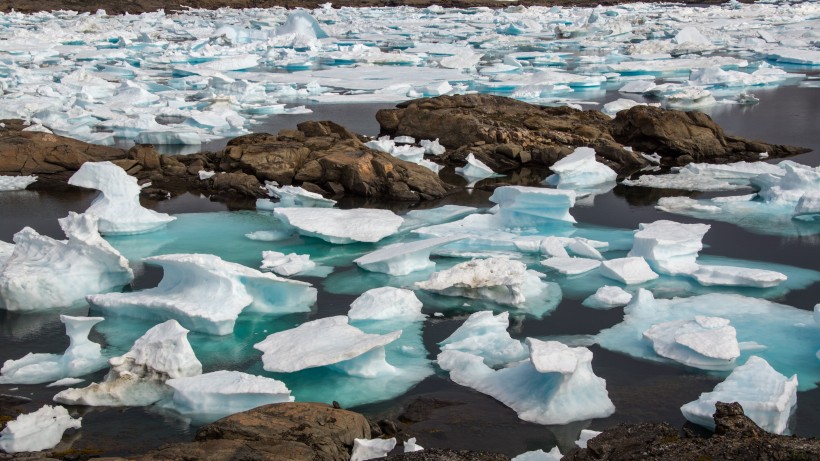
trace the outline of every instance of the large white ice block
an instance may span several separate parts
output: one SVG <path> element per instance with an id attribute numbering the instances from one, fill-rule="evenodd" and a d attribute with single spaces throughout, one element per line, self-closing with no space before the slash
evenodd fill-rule
<path id="1" fill-rule="evenodd" d="M 82 302 L 86 295 L 118 289 L 127 284 L 133 279 L 133 273 L 126 260 L 119 252 L 100 236 L 97 230 L 97 216 L 70 212 L 68 217 L 58 220 L 68 240 L 59 241 L 40 234 L 28 227 L 14 235 L 15 248 L 12 254 L 0 269 L 0 306 L 11 311 L 30 311 L 69 306 Z"/>
<path id="2" fill-rule="evenodd" d="M 650 266 L 657 272 L 670 275 L 691 274 L 699 268 L 696 262 L 699 252 L 702 248 L 702 239 L 711 226 L 704 224 L 684 224 L 666 220 L 661 220 L 649 224 L 641 223 L 635 233 L 633 247 L 627 256 L 643 257 Z"/>
<path id="3" fill-rule="evenodd" d="M 86 162 L 68 180 L 69 184 L 76 186 L 99 190 L 102 194 L 94 200 L 86 212 L 99 217 L 99 232 L 104 235 L 133 234 L 153 231 L 165 226 L 176 218 L 163 213 L 159 213 L 142 207 L 139 202 L 139 196 L 141 188 L 137 183 L 137 179 L 129 175 L 120 167 L 110 162 Z"/>
<path id="4" fill-rule="evenodd" d="M 561 188 L 573 188 L 582 187 L 615 181 L 617 177 L 617 173 L 607 166 L 597 161 L 595 157 L 595 153 L 594 149 L 587 147 L 578 147 L 572 153 L 553 164 L 550 168 L 556 175 L 548 178 L 548 182 Z"/>
<path id="5" fill-rule="evenodd" d="M 740 355 L 740 349 L 736 336 L 736 330 L 731 326 L 729 320 L 717 317 L 695 316 L 693 320 L 678 320 L 657 324 L 643 332 L 643 336 L 651 342 L 654 349 L 657 354 L 688 366 L 704 369 L 728 369 L 734 366 L 734 362 Z"/>
<path id="6" fill-rule="evenodd" d="M 80 429 L 82 418 L 73 419 L 64 407 L 46 405 L 31 413 L 19 415 L 15 420 L 9 421 L 0 433 L 0 449 L 8 453 L 30 452 L 50 449 L 55 447 L 61 440 L 64 432 L 68 429 Z"/>
<path id="7" fill-rule="evenodd" d="M 435 267 L 435 263 L 429 259 L 431 252 L 440 247 L 465 238 L 461 236 L 445 236 L 441 237 L 403 243 L 397 243 L 388 245 L 358 258 L 354 262 L 361 268 L 373 272 L 385 273 L 394 276 L 406 275 L 410 273 Z"/>
<path id="8" fill-rule="evenodd" d="M 354 300 L 348 313 L 349 319 L 353 321 L 379 320 L 408 322 L 409 321 L 423 320 L 425 316 L 421 312 L 423 305 L 412 290 L 390 287 L 379 287 L 367 291 Z"/>
<path id="9" fill-rule="evenodd" d="M 512 338 L 508 332 L 509 324 L 509 312 L 504 312 L 494 315 L 491 311 L 481 311 L 472 314 L 460 327 L 447 338 L 439 343 L 442 350 L 457 350 L 482 357 L 488 366 L 495 367 L 519 361 L 528 357 L 528 351 L 520 341 Z"/>
<path id="10" fill-rule="evenodd" d="M 87 296 L 88 303 L 112 315 L 137 318 L 160 319 L 174 318 L 190 330 L 219 335 L 232 333 L 237 316 L 251 305 L 253 310 L 272 313 L 307 312 L 316 301 L 317 291 L 309 283 L 283 278 L 270 273 L 264 273 L 242 265 L 225 261 L 216 256 L 207 254 L 174 254 L 145 258 L 145 263 L 158 265 L 163 268 L 163 278 L 157 287 L 141 291 Z"/>
<path id="11" fill-rule="evenodd" d="M 788 421 L 797 403 L 797 375 L 787 378 L 775 370 L 763 359 L 752 355 L 743 366 L 736 367 L 730 375 L 710 392 L 702 393 L 698 400 L 682 405 L 681 410 L 686 420 L 714 430 L 715 402 L 739 402 L 743 408 L 744 414 L 766 431 L 777 434 L 789 434 Z"/>
<path id="12" fill-rule="evenodd" d="M 300 234 L 318 238 L 334 244 L 344 244 L 356 242 L 376 242 L 396 232 L 403 222 L 402 218 L 396 215 L 392 211 L 379 209 L 348 209 L 286 208 L 277 208 L 274 212 L 274 216 L 297 229 Z"/>
<path id="13" fill-rule="evenodd" d="M 573 223 L 577 221 L 570 215 L 569 210 L 575 203 L 575 193 L 571 190 L 561 190 L 520 186 L 504 186 L 496 189 L 490 199 L 494 203 L 498 204 L 501 210 L 502 219 L 509 221 L 508 225 L 512 226 L 518 223 L 525 225 L 538 220 L 552 220 Z"/>

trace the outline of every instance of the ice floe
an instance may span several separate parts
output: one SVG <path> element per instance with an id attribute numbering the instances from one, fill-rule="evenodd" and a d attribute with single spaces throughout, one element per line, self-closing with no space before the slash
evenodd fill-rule
<path id="1" fill-rule="evenodd" d="M 430 253 L 437 248 L 464 238 L 459 236 L 445 236 L 441 237 L 408 242 L 398 243 L 387 245 L 354 260 L 359 267 L 368 271 L 383 273 L 395 276 L 400 276 L 435 267 L 436 263 L 430 260 Z"/>
<path id="2" fill-rule="evenodd" d="M 8 453 L 31 452 L 54 448 L 60 441 L 65 431 L 69 429 L 80 429 L 82 418 L 72 418 L 64 407 L 46 405 L 31 413 L 22 414 L 13 420 L 8 422 L 0 433 L 0 449 Z"/>
<path id="3" fill-rule="evenodd" d="M 597 309 L 608 309 L 610 308 L 624 306 L 628 304 L 632 298 L 632 295 L 619 287 L 613 286 L 603 286 L 597 290 L 594 294 L 586 298 L 582 303 L 584 306 Z"/>
<path id="4" fill-rule="evenodd" d="M 736 331 L 730 324 L 729 320 L 717 317 L 695 316 L 693 320 L 682 320 L 667 322 L 655 325 L 643 332 L 643 336 L 652 342 L 654 351 L 659 355 L 689 366 L 704 369 L 728 369 L 734 365 L 734 360 L 740 356 L 740 350 L 736 337 Z"/>
<path id="5" fill-rule="evenodd" d="M 274 212 L 274 216 L 297 229 L 300 234 L 318 238 L 334 244 L 344 244 L 356 242 L 377 242 L 386 237 L 396 233 L 403 222 L 402 218 L 396 215 L 392 211 L 379 209 L 345 209 L 287 208 L 277 208 Z"/>
<path id="6" fill-rule="evenodd" d="M 519 361 L 528 357 L 528 351 L 521 341 L 513 339 L 508 332 L 509 324 L 509 312 L 502 312 L 494 316 L 492 311 L 481 311 L 472 314 L 459 328 L 448 337 L 439 343 L 441 350 L 457 350 L 482 357 L 485 364 L 491 367 L 496 367 Z"/>
<path id="7" fill-rule="evenodd" d="M 71 185 L 99 190 L 101 194 L 85 212 L 99 217 L 98 227 L 101 234 L 133 234 L 153 231 L 164 226 L 176 218 L 163 213 L 159 213 L 142 207 L 139 202 L 139 195 L 142 187 L 137 184 L 137 179 L 129 175 L 120 167 L 110 162 L 85 162 L 67 181 Z"/>
<path id="8" fill-rule="evenodd" d="M 0 192 L 5 191 L 15 191 L 24 189 L 35 182 L 36 182 L 37 178 L 36 176 L 6 176 L 0 175 Z"/>
<path id="9" fill-rule="evenodd" d="M 607 277 L 621 282 L 628 285 L 639 284 L 658 278 L 658 274 L 652 270 L 643 257 L 634 257 L 619 258 L 603 261 L 601 265 L 600 273 Z"/>
<path id="10" fill-rule="evenodd" d="M 354 300 L 347 315 L 351 321 L 383 320 L 394 322 L 410 322 L 426 318 L 421 311 L 423 305 L 412 290 L 390 287 L 381 287 L 370 289 Z"/>
<path id="11" fill-rule="evenodd" d="M 755 176 L 768 173 L 773 174 L 782 174 L 782 169 L 776 165 L 763 162 L 737 162 L 726 164 L 715 164 L 691 163 L 683 167 L 673 167 L 673 173 L 659 175 L 645 174 L 636 179 L 627 179 L 621 182 L 625 185 L 697 191 L 714 191 L 744 189 L 751 186 L 750 180 Z"/>
<path id="12" fill-rule="evenodd" d="M 301 273 L 316 268 L 315 262 L 311 261 L 309 255 L 303 255 L 292 253 L 286 254 L 274 251 L 262 251 L 263 260 L 260 269 L 265 270 L 269 270 L 277 274 L 285 277 Z"/>

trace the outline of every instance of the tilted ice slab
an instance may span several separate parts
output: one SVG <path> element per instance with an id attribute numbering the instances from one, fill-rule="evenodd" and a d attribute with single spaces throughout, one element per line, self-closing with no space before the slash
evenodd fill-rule
<path id="1" fill-rule="evenodd" d="M 684 224 L 666 220 L 662 220 L 651 223 L 641 223 L 635 233 L 633 246 L 628 256 L 643 257 L 654 270 L 663 274 L 672 275 L 691 274 L 698 270 L 698 265 L 696 261 L 699 252 L 702 248 L 702 239 L 711 226 L 704 224 Z"/>
<path id="2" fill-rule="evenodd" d="M 797 375 L 787 378 L 773 369 L 765 359 L 751 355 L 745 364 L 734 369 L 730 375 L 710 392 L 702 393 L 698 400 L 685 404 L 680 408 L 684 416 L 689 421 L 714 430 L 715 403 L 720 402 L 739 402 L 743 408 L 744 414 L 766 431 L 777 434 L 789 434 L 788 420 L 796 408 L 798 382 Z"/>
<path id="3" fill-rule="evenodd" d="M 729 320 L 717 317 L 695 316 L 693 320 L 678 320 L 654 325 L 649 329 L 643 332 L 643 336 L 651 342 L 657 354 L 688 366 L 704 369 L 728 369 L 733 367 L 735 359 L 740 356 L 740 349 L 736 337 L 736 330 L 730 326 Z"/>
<path id="4" fill-rule="evenodd" d="M 438 357 L 439 366 L 450 373 L 450 378 L 455 382 L 491 396 L 513 409 L 521 419 L 540 424 L 565 424 L 570 422 L 609 416 L 616 410 L 608 397 L 605 381 L 594 374 L 591 367 L 592 352 L 582 347 L 572 348 L 555 341 L 544 342 L 531 338 L 526 339 L 531 354 L 529 359 L 512 366 L 496 371 L 484 364 L 483 359 L 479 356 L 455 350 L 444 350 Z"/>
<path id="5" fill-rule="evenodd" d="M 447 236 L 404 243 L 396 243 L 385 246 L 354 260 L 359 267 L 368 271 L 388 274 L 394 276 L 400 276 L 435 267 L 435 262 L 430 260 L 430 254 L 433 250 L 464 238 L 459 236 Z"/>
<path id="6" fill-rule="evenodd" d="M 594 149 L 587 147 L 578 147 L 572 153 L 553 164 L 550 168 L 557 175 L 548 177 L 547 182 L 561 188 L 571 188 L 588 186 L 615 181 L 617 177 L 617 173 L 607 166 L 599 162 L 595 158 L 595 153 Z"/>
<path id="7" fill-rule="evenodd" d="M 616 280 L 628 285 L 643 283 L 658 278 L 658 274 L 653 271 L 643 257 L 625 257 L 603 261 L 601 264 L 600 273 L 606 277 Z"/>
<path id="8" fill-rule="evenodd" d="M 15 191 L 24 189 L 37 180 L 37 176 L 6 176 L 0 175 L 0 192 L 5 191 Z"/>
<path id="9" fill-rule="evenodd" d="M 523 360 L 528 357 L 528 351 L 520 341 L 512 338 L 508 332 L 509 324 L 509 312 L 502 312 L 494 316 L 492 311 L 481 311 L 472 314 L 458 329 L 447 338 L 439 343 L 442 351 L 449 350 L 456 350 L 476 355 L 483 358 L 485 364 L 491 367 L 496 367 Z"/>
<path id="10" fill-rule="evenodd" d="M 379 209 L 347 209 L 279 208 L 274 211 L 274 216 L 297 229 L 300 234 L 318 238 L 334 244 L 346 244 L 356 242 L 376 242 L 397 232 L 403 222 L 402 218 L 396 215 L 391 211 Z"/>
<path id="11" fill-rule="evenodd" d="M 269 270 L 281 276 L 290 276 L 314 269 L 316 266 L 315 262 L 309 260 L 311 256 L 292 253 L 286 254 L 274 251 L 262 251 L 263 260 L 260 269 L 265 270 Z"/>
<path id="12" fill-rule="evenodd" d="M 380 287 L 370 289 L 354 300 L 347 315 L 351 321 L 365 321 L 370 320 L 410 322 L 426 318 L 421 312 L 423 305 L 412 290 L 390 287 Z"/>
<path id="13" fill-rule="evenodd" d="M 194 416 L 197 421 L 213 420 L 260 406 L 268 404 L 294 401 L 287 386 L 280 381 L 270 378 L 257 376 L 237 371 L 221 370 L 194 376 L 169 379 L 165 383 L 173 389 L 172 407 L 186 416 Z"/>
<path id="14" fill-rule="evenodd" d="M 619 287 L 611 286 L 603 286 L 596 291 L 596 292 L 585 299 L 582 303 L 584 306 L 597 309 L 607 309 L 615 307 L 624 306 L 628 304 L 632 298 L 632 295 Z"/>
<path id="15" fill-rule="evenodd" d="M 143 406 L 150 405 L 171 395 L 171 389 L 164 383 L 169 379 L 195 376 L 202 373 L 202 365 L 196 357 L 187 338 L 188 331 L 175 320 L 169 320 L 152 328 L 136 341 L 126 354 L 109 360 L 111 367 L 104 380 L 81 389 L 66 389 L 53 397 L 56 402 L 72 405 L 107 406 Z"/>
<path id="16" fill-rule="evenodd" d="M 333 200 L 324 198 L 318 193 L 308 191 L 300 187 L 294 186 L 278 186 L 271 184 L 266 184 L 265 188 L 269 196 L 279 199 L 277 203 L 271 203 L 271 207 L 304 207 L 331 208 L 337 203 Z"/>
<path id="17" fill-rule="evenodd" d="M 783 174 L 783 169 L 775 165 L 763 162 L 737 162 L 721 165 L 714 164 L 692 163 L 683 167 L 672 168 L 674 173 L 658 175 L 645 174 L 636 179 L 627 179 L 621 182 L 626 185 L 659 188 L 698 191 L 717 191 L 742 189 L 751 186 L 750 181 L 752 177 L 762 174 Z"/>
<path id="18" fill-rule="evenodd" d="M 817 338 L 820 333 L 820 325 L 815 323 L 812 312 L 758 298 L 753 298 L 735 294 L 721 294 L 715 293 L 683 298 L 655 299 L 650 291 L 640 289 L 624 309 L 624 321 L 599 333 L 595 341 L 604 348 L 655 361 L 668 361 L 653 350 L 651 343 L 641 335 L 654 325 L 668 322 L 693 320 L 695 316 L 718 317 L 728 320 L 734 328 L 741 353 L 737 362 L 741 363 L 752 353 L 765 359 L 777 369 L 787 374 L 798 374 L 802 383 L 800 390 L 812 390 L 820 379 L 820 373 L 815 356 L 817 352 Z"/>
<path id="19" fill-rule="evenodd" d="M 472 186 L 480 180 L 495 177 L 501 177 L 502 175 L 496 173 L 488 166 L 479 160 L 475 158 L 474 154 L 470 153 L 466 158 L 466 166 L 455 168 L 455 172 L 465 178 L 468 182 L 468 187 Z"/>
<path id="20" fill-rule="evenodd" d="M 541 264 L 558 272 L 565 275 L 576 275 L 591 271 L 601 266 L 601 261 L 594 259 L 578 257 L 560 257 L 552 257 L 541 261 Z"/>
<path id="21" fill-rule="evenodd" d="M 46 405 L 34 412 L 20 415 L 13 421 L 9 421 L 0 433 L 0 449 L 8 453 L 31 452 L 45 450 L 53 448 L 61 441 L 64 432 L 69 429 L 80 429 L 82 418 L 72 418 L 64 407 Z"/>
<path id="22" fill-rule="evenodd" d="M 397 373 L 396 369 L 385 360 L 384 346 L 398 339 L 402 334 L 401 330 L 381 335 L 368 334 L 348 324 L 348 316 L 335 316 L 307 322 L 293 329 L 275 333 L 253 346 L 263 352 L 262 360 L 265 370 L 288 373 L 311 368 L 327 366 L 352 376 L 373 378 Z"/>
<path id="23" fill-rule="evenodd" d="M 305 282 L 286 279 L 270 273 L 264 273 L 242 265 L 225 261 L 215 255 L 201 254 L 178 254 L 149 257 L 144 260 L 147 264 L 155 264 L 163 267 L 163 277 L 157 287 L 141 291 L 88 296 L 87 300 L 93 306 L 111 315 L 162 320 L 172 318 L 190 330 L 219 335 L 230 334 L 240 313 L 250 306 L 257 311 L 273 313 L 307 312 L 316 300 L 317 290 Z"/>
<path id="24" fill-rule="evenodd" d="M 11 311 L 31 311 L 70 306 L 81 302 L 86 295 L 118 289 L 133 280 L 133 274 L 126 259 L 97 233 L 97 216 L 70 212 L 68 216 L 58 220 L 68 239 L 62 242 L 43 235 L 28 227 L 14 235 L 15 248 L 11 256 L 0 269 L 0 306 Z"/>
<path id="25" fill-rule="evenodd" d="M 36 384 L 56 381 L 61 379 L 82 376 L 104 368 L 108 360 L 102 357 L 100 345 L 89 340 L 88 336 L 93 326 L 105 319 L 101 317 L 76 317 L 61 315 L 60 320 L 65 324 L 66 332 L 70 340 L 69 346 L 62 355 L 42 353 L 30 353 L 18 360 L 7 360 L 0 370 L 0 383 L 17 384 Z"/>
<path id="26" fill-rule="evenodd" d="M 72 185 L 99 190 L 101 194 L 85 212 L 99 217 L 99 229 L 101 234 L 133 234 L 153 231 L 164 226 L 176 218 L 163 213 L 159 213 L 142 207 L 139 202 L 139 195 L 142 188 L 137 183 L 137 179 L 129 175 L 120 167 L 110 162 L 86 162 L 69 178 L 68 183 Z"/>

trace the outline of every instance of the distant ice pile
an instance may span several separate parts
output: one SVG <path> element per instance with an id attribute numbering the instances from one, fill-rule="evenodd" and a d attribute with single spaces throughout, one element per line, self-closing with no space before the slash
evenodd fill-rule
<path id="1" fill-rule="evenodd" d="M 225 261 L 215 255 L 201 254 L 173 254 L 145 258 L 145 263 L 160 265 L 163 269 L 163 277 L 157 287 L 141 291 L 88 296 L 87 300 L 92 305 L 110 315 L 149 319 L 175 319 L 190 330 L 219 335 L 230 334 L 240 313 L 247 308 L 261 312 L 278 314 L 309 311 L 316 300 L 317 290 L 305 282 L 282 278 L 273 274 L 260 272 L 242 265 Z"/>
<path id="2" fill-rule="evenodd" d="M 98 224 L 100 233 L 105 235 L 134 234 L 153 231 L 162 227 L 176 218 L 163 213 L 159 213 L 142 207 L 139 202 L 139 196 L 142 188 L 137 183 L 137 179 L 129 175 L 120 167 L 110 162 L 86 162 L 69 178 L 68 183 L 75 186 L 99 190 L 102 194 L 94 200 L 86 212 L 99 218 Z"/>
<path id="3" fill-rule="evenodd" d="M 8 176 L 0 175 L 0 192 L 7 191 L 15 191 L 24 189 L 37 180 L 37 176 Z"/>
<path id="4" fill-rule="evenodd" d="M 456 350 L 472 354 L 483 358 L 485 364 L 491 367 L 495 367 L 523 360 L 529 356 L 527 348 L 518 340 L 513 339 L 507 331 L 509 327 L 509 312 L 502 312 L 494 316 L 492 311 L 481 311 L 472 314 L 457 330 L 444 340 L 439 343 L 442 351 L 449 350 Z"/>
<path id="5" fill-rule="evenodd" d="M 386 237 L 396 233 L 403 222 L 402 218 L 396 215 L 392 211 L 379 209 L 344 209 L 286 208 L 277 208 L 274 212 L 275 217 L 296 228 L 301 235 L 319 238 L 333 244 L 344 244 L 356 242 L 377 242 Z"/>
<path id="6" fill-rule="evenodd" d="M 520 419 L 540 424 L 565 424 L 570 422 L 609 416 L 616 410 L 608 396 L 604 380 L 594 374 L 591 367 L 592 352 L 582 347 L 572 348 L 555 341 L 541 341 L 527 337 L 530 358 L 517 364 L 496 371 L 486 365 L 480 356 L 456 350 L 444 350 L 438 357 L 439 366 L 450 373 L 450 378 L 457 383 L 470 387 L 495 398 L 515 410 Z"/>
<path id="7" fill-rule="evenodd" d="M 40 234 L 28 227 L 14 235 L 15 246 L 11 255 L 0 269 L 0 306 L 11 311 L 30 311 L 71 306 L 82 302 L 86 295 L 119 289 L 133 280 L 133 273 L 126 259 L 97 233 L 97 216 L 70 212 L 68 216 L 58 220 L 68 240 L 59 241 Z"/>
<path id="8" fill-rule="evenodd" d="M 0 434 L 0 449 L 8 453 L 30 452 L 50 449 L 55 447 L 61 440 L 64 432 L 69 429 L 80 429 L 82 418 L 72 418 L 63 406 L 50 406 L 46 405 L 34 412 L 20 415 L 12 421 L 8 422 Z"/>
<path id="9" fill-rule="evenodd" d="M 714 430 L 715 402 L 737 402 L 741 404 L 745 414 L 764 430 L 777 434 L 789 434 L 789 420 L 795 410 L 798 386 L 797 375 L 787 378 L 775 370 L 762 358 L 751 356 L 744 365 L 735 368 L 729 376 L 715 387 L 713 391 L 701 394 L 698 400 L 682 405 L 681 410 L 685 418 L 692 422 Z"/>
<path id="10" fill-rule="evenodd" d="M 126 354 L 109 360 L 111 368 L 103 381 L 81 389 L 65 389 L 53 397 L 56 402 L 71 405 L 110 406 L 146 406 L 171 396 L 172 390 L 164 383 L 170 379 L 196 376 L 202 374 L 202 365 L 196 357 L 187 338 L 188 331 L 174 320 L 169 320 L 152 328 L 136 341 L 132 347 Z"/>
<path id="11" fill-rule="evenodd" d="M 62 355 L 41 353 L 30 353 L 18 360 L 7 360 L 0 369 L 0 383 L 17 384 L 33 384 L 44 383 L 82 376 L 104 368 L 107 362 L 101 353 L 101 346 L 89 340 L 88 336 L 93 326 L 105 319 L 101 317 L 77 317 L 61 315 L 60 320 L 65 324 L 66 332 L 70 340 L 69 346 Z"/>

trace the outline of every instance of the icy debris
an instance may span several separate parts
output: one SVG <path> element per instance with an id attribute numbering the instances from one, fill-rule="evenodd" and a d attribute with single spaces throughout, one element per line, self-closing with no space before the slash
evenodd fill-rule
<path id="1" fill-rule="evenodd" d="M 62 355 L 42 353 L 30 353 L 18 360 L 7 360 L 0 370 L 0 383 L 17 384 L 36 384 L 81 376 L 91 373 L 104 368 L 107 362 L 101 353 L 100 345 L 89 340 L 88 336 L 93 326 L 105 319 L 101 317 L 76 317 L 61 315 L 60 320 L 65 324 L 66 332 L 70 340 L 69 346 Z"/>
<path id="2" fill-rule="evenodd" d="M 465 238 L 460 236 L 447 236 L 410 242 L 391 244 L 353 260 L 359 267 L 368 271 L 388 274 L 394 276 L 400 276 L 409 274 L 413 272 L 434 268 L 436 264 L 429 259 L 431 252 L 440 247 Z"/>
<path id="3" fill-rule="evenodd" d="M 416 443 L 416 438 L 412 437 L 405 441 L 403 445 L 403 452 L 408 453 L 420 451 L 423 451 L 424 448 Z"/>
<path id="4" fill-rule="evenodd" d="M 263 352 L 262 358 L 265 370 L 277 372 L 293 372 L 309 368 L 327 366 L 352 376 L 367 378 L 396 374 L 396 369 L 386 361 L 384 346 L 401 337 L 401 330 L 382 335 L 364 333 L 359 329 L 348 324 L 348 316 L 335 316 L 307 322 L 295 328 L 270 335 L 253 347 Z"/>
<path id="5" fill-rule="evenodd" d="M 8 453 L 30 452 L 50 449 L 55 447 L 61 440 L 64 432 L 69 429 L 80 429 L 82 418 L 73 419 L 64 407 L 46 405 L 31 413 L 19 415 L 15 420 L 9 421 L 0 433 L 0 449 Z"/>
<path id="6" fill-rule="evenodd" d="M 354 444 L 350 461 L 364 461 L 384 457 L 395 448 L 397 442 L 395 438 L 383 439 L 378 438 L 369 440 L 356 438 L 354 440 Z"/>
<path id="7" fill-rule="evenodd" d="M 604 259 L 601 253 L 589 242 L 582 239 L 573 239 L 567 246 L 566 248 L 579 257 L 583 257 L 591 259 L 600 260 Z"/>
<path id="8" fill-rule="evenodd" d="M 425 155 L 441 156 L 446 152 L 446 148 L 439 143 L 439 139 L 437 138 L 434 140 L 420 140 L 419 145 L 425 149 Z"/>
<path id="9" fill-rule="evenodd" d="M 541 261 L 542 265 L 557 271 L 562 274 L 567 275 L 576 275 L 588 272 L 599 267 L 601 264 L 601 260 L 578 257 L 568 257 L 552 257 L 545 260 Z"/>
<path id="10" fill-rule="evenodd" d="M 762 174 L 769 173 L 778 175 L 782 173 L 782 169 L 776 165 L 769 164 L 764 162 L 738 162 L 720 165 L 697 163 L 692 163 L 684 167 L 674 168 L 674 173 L 658 175 L 645 174 L 636 179 L 625 179 L 622 184 L 634 186 L 701 191 L 735 190 L 750 187 L 750 181 L 752 177 Z"/>
<path id="11" fill-rule="evenodd" d="M 200 170 L 199 169 L 198 174 L 200 180 L 206 180 L 211 178 L 217 174 L 213 171 Z"/>
<path id="12" fill-rule="evenodd" d="M 530 359 L 497 371 L 485 365 L 481 357 L 457 350 L 444 350 L 438 357 L 438 362 L 442 369 L 448 371 L 453 381 L 492 396 L 514 410 L 522 420 L 542 424 L 565 424 L 570 422 L 609 416 L 616 410 L 608 396 L 604 380 L 594 375 L 591 367 L 592 353 L 584 347 L 572 348 L 555 341 L 544 342 L 531 338 L 526 339 L 530 352 Z"/>
<path id="13" fill-rule="evenodd" d="M 699 269 L 696 261 L 699 252 L 702 248 L 702 239 L 711 226 L 704 224 L 684 224 L 666 220 L 660 220 L 649 224 L 641 223 L 635 234 L 633 246 L 628 256 L 643 257 L 650 266 L 659 273 L 671 275 L 689 274 Z"/>
<path id="14" fill-rule="evenodd" d="M 643 283 L 658 278 L 658 274 L 653 271 L 643 257 L 627 257 L 604 261 L 602 262 L 600 271 L 602 275 L 621 282 L 628 285 Z"/>
<path id="15" fill-rule="evenodd" d="M 30 311 L 69 306 L 82 302 L 86 295 L 118 289 L 127 284 L 134 278 L 126 259 L 97 233 L 97 216 L 70 212 L 68 216 L 58 220 L 68 239 L 61 242 L 39 234 L 33 229 L 26 227 L 14 236 L 14 250 L 4 266 L 0 267 L 0 306 L 11 311 Z"/>
<path id="16" fill-rule="evenodd" d="M 143 406 L 150 405 L 171 395 L 171 389 L 164 383 L 169 379 L 195 376 L 202 373 L 202 365 L 196 357 L 187 338 L 188 331 L 175 320 L 169 320 L 152 328 L 136 341 L 130 350 L 124 355 L 109 359 L 111 368 L 103 381 L 81 389 L 67 389 L 55 395 L 54 401 L 70 405 L 109 406 Z"/>
<path id="17" fill-rule="evenodd" d="M 615 181 L 617 173 L 607 166 L 597 161 L 595 157 L 595 153 L 594 149 L 587 147 L 578 147 L 572 153 L 553 164 L 550 168 L 557 176 L 551 176 L 547 179 L 548 183 L 556 186 L 560 188 L 574 188 L 600 184 Z"/>
<path id="18" fill-rule="evenodd" d="M 418 299 L 413 291 L 405 289 L 390 287 L 379 287 L 367 291 L 354 300 L 348 313 L 348 317 L 352 321 L 380 320 L 410 322 L 424 319 L 426 317 L 421 312 L 423 305 Z"/>
<path id="19" fill-rule="evenodd" d="M 702 88 L 694 87 L 685 87 L 676 91 L 663 95 L 663 102 L 664 106 L 671 109 L 686 110 L 699 109 L 711 106 L 718 103 L 710 91 Z"/>
<path id="20" fill-rule="evenodd" d="M 481 311 L 472 314 L 460 327 L 447 338 L 439 343 L 441 350 L 456 350 L 469 353 L 483 358 L 485 364 L 491 367 L 496 367 L 519 361 L 528 357 L 528 351 L 520 341 L 512 338 L 508 332 L 509 324 L 509 312 L 503 312 L 493 316 L 492 311 Z"/>
<path id="21" fill-rule="evenodd" d="M 0 192 L 5 191 L 11 191 L 22 190 L 37 180 L 37 176 L 4 176 L 0 175 Z"/>
<path id="22" fill-rule="evenodd" d="M 215 255 L 201 254 L 173 254 L 145 258 L 145 263 L 158 265 L 163 268 L 163 277 L 157 287 L 140 291 L 87 296 L 87 300 L 92 305 L 111 315 L 140 318 L 157 319 L 173 318 L 189 329 L 210 334 L 225 335 L 233 332 L 235 322 L 240 313 L 250 306 L 257 311 L 273 313 L 307 312 L 316 301 L 317 291 L 307 283 L 283 278 L 238 264 L 225 261 Z"/>
<path id="23" fill-rule="evenodd" d="M 167 380 L 166 384 L 173 389 L 173 408 L 183 414 L 203 416 L 211 420 L 272 403 L 289 402 L 295 401 L 285 384 L 277 380 L 236 371 L 219 370 L 214 372 L 193 376 L 176 378 Z"/>
<path id="24" fill-rule="evenodd" d="M 529 451 L 512 458 L 512 461 L 560 461 L 563 456 L 558 447 L 553 447 L 549 452 L 545 452 L 542 450 Z"/>
<path id="25" fill-rule="evenodd" d="M 500 304 L 513 305 L 519 305 L 524 303 L 526 299 L 524 288 L 527 283 L 540 283 L 540 278 L 537 272 L 527 270 L 526 265 L 521 262 L 502 257 L 476 259 L 458 264 L 449 269 L 431 274 L 430 279 L 414 284 L 418 288 L 447 296 L 458 296 L 475 299 L 487 299 Z"/>
<path id="26" fill-rule="evenodd" d="M 657 85 L 651 80 L 633 80 L 635 81 L 630 81 L 623 85 L 618 91 L 622 93 L 633 93 L 640 94 L 645 93 L 654 89 Z"/>
<path id="27" fill-rule="evenodd" d="M 597 290 L 594 294 L 585 299 L 582 303 L 584 306 L 597 309 L 606 309 L 628 305 L 633 295 L 619 287 L 613 286 L 603 286 Z"/>
<path id="28" fill-rule="evenodd" d="M 347 209 L 279 208 L 274 211 L 274 216 L 297 229 L 300 234 L 318 238 L 334 244 L 346 244 L 356 242 L 376 242 L 397 232 L 403 222 L 402 218 L 396 215 L 391 211 L 379 209 Z"/>
<path id="29" fill-rule="evenodd" d="M 289 276 L 308 271 L 316 267 L 316 264 L 310 260 L 310 255 L 302 255 L 294 253 L 285 254 L 280 252 L 272 251 L 262 251 L 263 260 L 260 269 L 265 270 L 269 270 L 281 276 Z"/>
<path id="30" fill-rule="evenodd" d="M 736 358 L 740 357 L 740 350 L 736 337 L 736 331 L 730 324 L 729 320 L 717 317 L 694 316 L 694 320 L 678 320 L 654 325 L 649 329 L 643 332 L 643 336 L 651 342 L 655 351 L 659 355 L 691 367 L 705 369 L 727 369 L 732 367 Z"/>
<path id="31" fill-rule="evenodd" d="M 468 182 L 468 187 L 472 186 L 479 181 L 483 179 L 495 177 L 501 177 L 502 175 L 497 174 L 488 166 L 479 160 L 475 158 L 474 154 L 470 153 L 466 158 L 467 165 L 455 168 L 456 173 L 463 176 Z"/>
<path id="32" fill-rule="evenodd" d="M 697 27 L 691 26 L 686 26 L 677 33 L 673 39 L 675 43 L 679 44 L 702 45 L 709 46 L 713 43 L 701 33 Z"/>
<path id="33" fill-rule="evenodd" d="M 273 184 L 266 184 L 265 188 L 269 196 L 277 198 L 278 202 L 274 203 L 272 207 L 302 207 L 331 208 L 337 203 L 333 200 L 324 198 L 320 194 L 308 191 L 301 187 L 291 186 L 277 186 Z"/>
<path id="34" fill-rule="evenodd" d="M 159 213 L 142 207 L 139 202 L 139 195 L 142 188 L 137 183 L 137 179 L 129 175 L 120 167 L 110 162 L 86 162 L 67 180 L 70 185 L 100 190 L 101 194 L 85 212 L 99 217 L 99 229 L 101 234 L 115 235 L 120 234 L 134 234 L 153 231 L 165 226 L 176 218 L 163 213 Z"/>
<path id="35" fill-rule="evenodd" d="M 701 394 L 698 400 L 682 405 L 681 410 L 685 418 L 689 421 L 714 430 L 714 415 L 716 402 L 738 402 L 743 408 L 744 414 L 766 431 L 777 434 L 789 434 L 788 422 L 795 409 L 797 402 L 797 375 L 787 378 L 772 368 L 766 360 L 756 356 L 751 356 L 744 365 L 735 368 L 729 376 L 715 387 L 713 391 Z"/>

